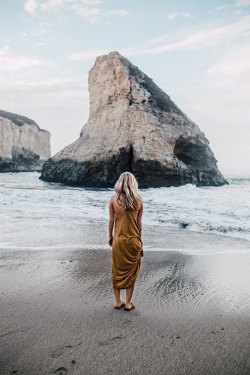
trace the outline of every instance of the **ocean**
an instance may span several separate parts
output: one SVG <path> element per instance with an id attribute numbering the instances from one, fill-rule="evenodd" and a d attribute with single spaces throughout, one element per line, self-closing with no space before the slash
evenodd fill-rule
<path id="1" fill-rule="evenodd" d="M 5 250 L 12 249 L 20 250 L 65 249 L 108 249 L 108 208 L 113 189 L 88 189 L 76 187 L 69 187 L 59 183 L 48 183 L 39 179 L 40 173 L 12 173 L 0 174 L 0 248 Z M 214 252 L 216 248 L 234 247 L 250 248 L 250 176 L 225 176 L 230 184 L 220 187 L 198 187 L 189 184 L 179 187 L 144 189 L 140 190 L 144 202 L 143 225 L 144 250 L 182 250 L 188 247 L 190 252 L 201 252 L 204 247 L 201 242 L 206 243 L 206 251 Z"/>

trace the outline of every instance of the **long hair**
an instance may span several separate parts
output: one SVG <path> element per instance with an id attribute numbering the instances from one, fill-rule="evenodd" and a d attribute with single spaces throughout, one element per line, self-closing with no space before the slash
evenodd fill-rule
<path id="1" fill-rule="evenodd" d="M 120 175 L 120 176 L 118 180 L 115 185 L 115 191 L 117 195 L 117 200 L 119 204 L 119 201 L 123 202 L 125 206 L 125 210 L 130 211 L 138 210 L 140 207 L 142 202 L 142 198 L 138 192 L 138 184 L 133 174 L 129 172 L 125 172 Z"/>

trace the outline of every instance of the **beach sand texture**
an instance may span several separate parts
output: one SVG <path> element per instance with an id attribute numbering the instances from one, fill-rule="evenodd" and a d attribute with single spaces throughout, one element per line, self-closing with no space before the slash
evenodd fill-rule
<path id="1" fill-rule="evenodd" d="M 250 346 L 249 329 L 250 306 L 249 287 L 250 282 L 249 267 L 250 253 L 242 246 L 233 252 L 198 255 L 190 255 L 175 251 L 145 252 L 133 299 L 137 309 L 130 312 L 114 309 L 114 300 L 111 281 L 111 251 L 105 250 L 45 251 L 1 251 L 1 272 L 0 277 L 1 291 L 0 374 L 5 375 L 13 374 L 24 375 L 75 374 L 130 374 L 209 375 L 242 375 L 250 373 L 250 361 L 249 350 Z"/>

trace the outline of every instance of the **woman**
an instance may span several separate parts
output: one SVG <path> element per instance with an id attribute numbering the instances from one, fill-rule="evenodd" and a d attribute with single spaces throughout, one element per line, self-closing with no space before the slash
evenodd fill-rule
<path id="1" fill-rule="evenodd" d="M 114 292 L 116 300 L 115 308 L 119 309 L 123 307 L 127 311 L 134 310 L 135 306 L 131 301 L 134 289 L 135 282 L 138 275 L 141 263 L 141 256 L 143 256 L 142 243 L 141 239 L 143 204 L 142 199 L 138 192 L 138 185 L 136 180 L 132 173 L 124 172 L 119 178 L 115 186 L 115 193 L 111 198 L 109 208 L 110 217 L 109 222 L 109 245 L 112 246 L 112 279 Z M 126 289 L 126 303 L 121 301 L 120 293 L 120 289 Z M 115 222 L 114 237 L 113 237 L 114 215 L 115 217 Z"/>

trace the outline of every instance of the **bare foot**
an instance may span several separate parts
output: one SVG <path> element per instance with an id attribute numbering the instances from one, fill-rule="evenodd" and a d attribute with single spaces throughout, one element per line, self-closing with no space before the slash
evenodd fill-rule
<path id="1" fill-rule="evenodd" d="M 134 309 L 135 307 L 135 306 L 132 302 L 130 303 L 125 305 L 124 310 L 129 311 Z"/>
<path id="2" fill-rule="evenodd" d="M 120 309 L 125 306 L 125 302 L 120 301 L 122 302 L 118 303 L 115 303 L 117 304 L 113 307 L 116 309 Z"/>

